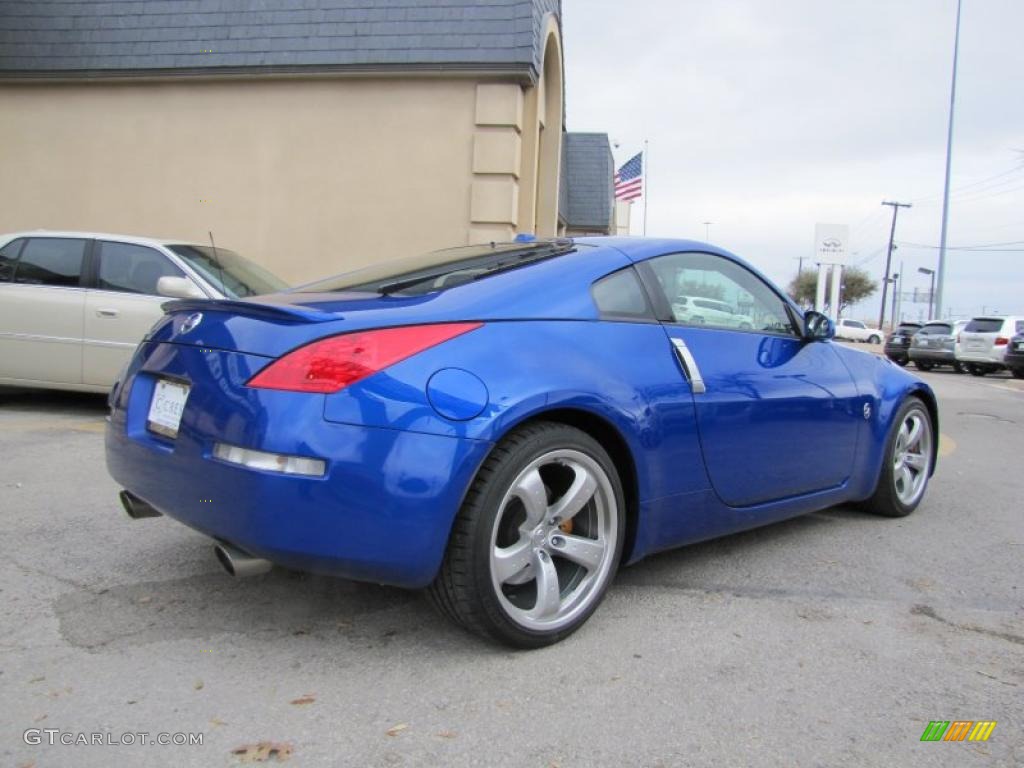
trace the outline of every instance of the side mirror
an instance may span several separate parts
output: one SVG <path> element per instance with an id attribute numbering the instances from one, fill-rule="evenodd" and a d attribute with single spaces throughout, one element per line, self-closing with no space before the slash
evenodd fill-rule
<path id="1" fill-rule="evenodd" d="M 832 339 L 835 334 L 835 327 L 831 319 L 822 313 L 813 310 L 805 312 L 804 319 L 804 339 L 811 341 L 816 341 Z"/>
<path id="2" fill-rule="evenodd" d="M 198 299 L 206 298 L 206 296 L 193 281 L 186 277 L 164 276 L 159 278 L 156 284 L 156 290 L 159 295 L 172 298 L 189 299 L 193 298 Z"/>

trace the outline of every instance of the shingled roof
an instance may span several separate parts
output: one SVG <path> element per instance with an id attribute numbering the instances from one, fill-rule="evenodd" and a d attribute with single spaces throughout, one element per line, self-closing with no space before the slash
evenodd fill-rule
<path id="1" fill-rule="evenodd" d="M 608 135 L 603 133 L 586 133 L 573 132 L 564 134 L 563 149 L 564 162 L 562 175 L 565 198 L 561 205 L 563 218 L 570 229 L 592 231 L 608 231 L 612 221 L 613 191 L 613 160 Z"/>
<path id="2" fill-rule="evenodd" d="M 560 0 L 243 0 L 109 0 L 105 2 L 28 2 L 1 0 L 0 5 L 0 77 L 107 76 L 368 70 L 482 71 L 513 74 L 535 82 L 542 57 L 542 22 L 546 13 L 560 14 Z"/>

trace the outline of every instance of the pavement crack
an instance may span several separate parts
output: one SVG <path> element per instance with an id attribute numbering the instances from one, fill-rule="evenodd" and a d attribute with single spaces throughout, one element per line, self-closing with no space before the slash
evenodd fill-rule
<path id="1" fill-rule="evenodd" d="M 1024 645 L 1024 637 L 1010 633 L 1002 632 L 972 624 L 963 624 L 952 621 L 941 616 L 930 606 L 923 604 L 915 604 L 910 611 L 912 615 L 918 615 L 927 617 L 946 625 L 960 630 L 973 632 L 1014 643 Z"/>

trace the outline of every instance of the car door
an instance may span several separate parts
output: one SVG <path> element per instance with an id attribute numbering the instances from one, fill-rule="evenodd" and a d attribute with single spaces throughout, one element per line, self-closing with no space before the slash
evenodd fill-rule
<path id="1" fill-rule="evenodd" d="M 81 385 L 84 292 L 80 286 L 87 239 L 79 238 L 33 237 L 14 240 L 0 251 L 0 378 L 28 383 Z"/>
<path id="2" fill-rule="evenodd" d="M 182 277 L 184 272 L 159 250 L 143 245 L 97 239 L 93 252 L 92 275 L 85 299 L 83 357 L 82 372 L 84 384 L 110 386 L 145 334 L 162 315 L 161 305 L 170 299 L 157 294 L 156 285 L 161 276 Z"/>
<path id="3" fill-rule="evenodd" d="M 664 286 L 701 285 L 707 297 L 747 308 L 754 327 L 747 329 L 713 325 L 707 317 L 702 325 L 675 319 L 663 323 L 672 350 L 679 358 L 680 374 L 690 380 L 703 455 L 714 490 L 728 506 L 747 506 L 842 486 L 849 476 L 863 419 L 863 403 L 853 379 L 830 342 L 803 340 L 784 299 L 767 283 L 741 264 L 719 255 L 691 252 L 666 255 L 641 263 L 641 271 L 663 314 L 674 302 Z"/>

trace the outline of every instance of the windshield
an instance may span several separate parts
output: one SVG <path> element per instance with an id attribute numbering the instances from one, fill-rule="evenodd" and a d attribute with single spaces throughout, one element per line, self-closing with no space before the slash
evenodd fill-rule
<path id="1" fill-rule="evenodd" d="M 206 281 L 225 296 L 232 299 L 271 293 L 287 289 L 289 286 L 282 280 L 263 268 L 234 252 L 224 248 L 194 245 L 169 245 L 168 248 L 181 258 Z"/>
<path id="2" fill-rule="evenodd" d="M 302 286 L 298 290 L 305 292 L 364 292 L 386 294 L 418 295 L 443 290 L 484 278 L 494 274 L 574 251 L 576 247 L 567 239 L 526 243 L 495 243 L 446 249 L 378 264 Z"/>

